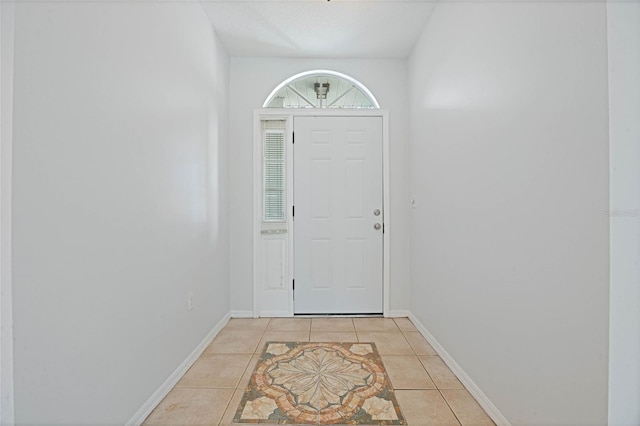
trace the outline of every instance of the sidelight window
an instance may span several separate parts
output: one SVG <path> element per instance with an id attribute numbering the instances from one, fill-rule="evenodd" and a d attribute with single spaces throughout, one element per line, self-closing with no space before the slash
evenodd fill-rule
<path id="1" fill-rule="evenodd" d="M 286 175 L 285 171 L 286 133 L 286 122 L 283 120 L 266 120 L 262 122 L 263 146 L 263 221 L 268 222 L 286 222 Z"/>

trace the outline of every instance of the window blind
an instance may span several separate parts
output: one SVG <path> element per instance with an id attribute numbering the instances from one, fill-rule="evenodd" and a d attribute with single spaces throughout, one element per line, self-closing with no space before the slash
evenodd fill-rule
<path id="1" fill-rule="evenodd" d="M 283 120 L 269 120 L 262 122 L 263 144 L 263 220 L 267 222 L 282 222 L 286 221 L 286 186 L 285 163 L 286 148 L 285 141 L 285 134 L 286 122 Z"/>

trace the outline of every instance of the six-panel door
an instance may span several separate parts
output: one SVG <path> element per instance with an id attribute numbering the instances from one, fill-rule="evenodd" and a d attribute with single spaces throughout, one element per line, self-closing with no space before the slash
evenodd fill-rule
<path id="1" fill-rule="evenodd" d="M 294 117 L 295 142 L 294 147 L 294 277 L 295 281 L 294 310 L 296 314 L 383 313 L 383 194 L 382 117 Z"/>

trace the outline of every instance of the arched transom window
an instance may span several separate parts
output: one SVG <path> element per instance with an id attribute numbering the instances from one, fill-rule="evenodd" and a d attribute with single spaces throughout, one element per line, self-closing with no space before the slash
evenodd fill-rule
<path id="1" fill-rule="evenodd" d="M 266 108 L 343 108 L 372 109 L 381 108 L 373 95 L 366 87 L 356 80 L 344 74 L 333 71 L 323 70 L 316 70 L 298 74 L 284 81 L 273 90 L 263 105 Z"/>

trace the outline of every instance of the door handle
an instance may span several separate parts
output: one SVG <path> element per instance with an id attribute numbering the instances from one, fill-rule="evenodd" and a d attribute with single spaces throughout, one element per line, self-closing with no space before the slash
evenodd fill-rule
<path id="1" fill-rule="evenodd" d="M 375 223 L 374 225 L 374 229 L 378 230 L 381 229 L 381 224 L 379 223 Z"/>

